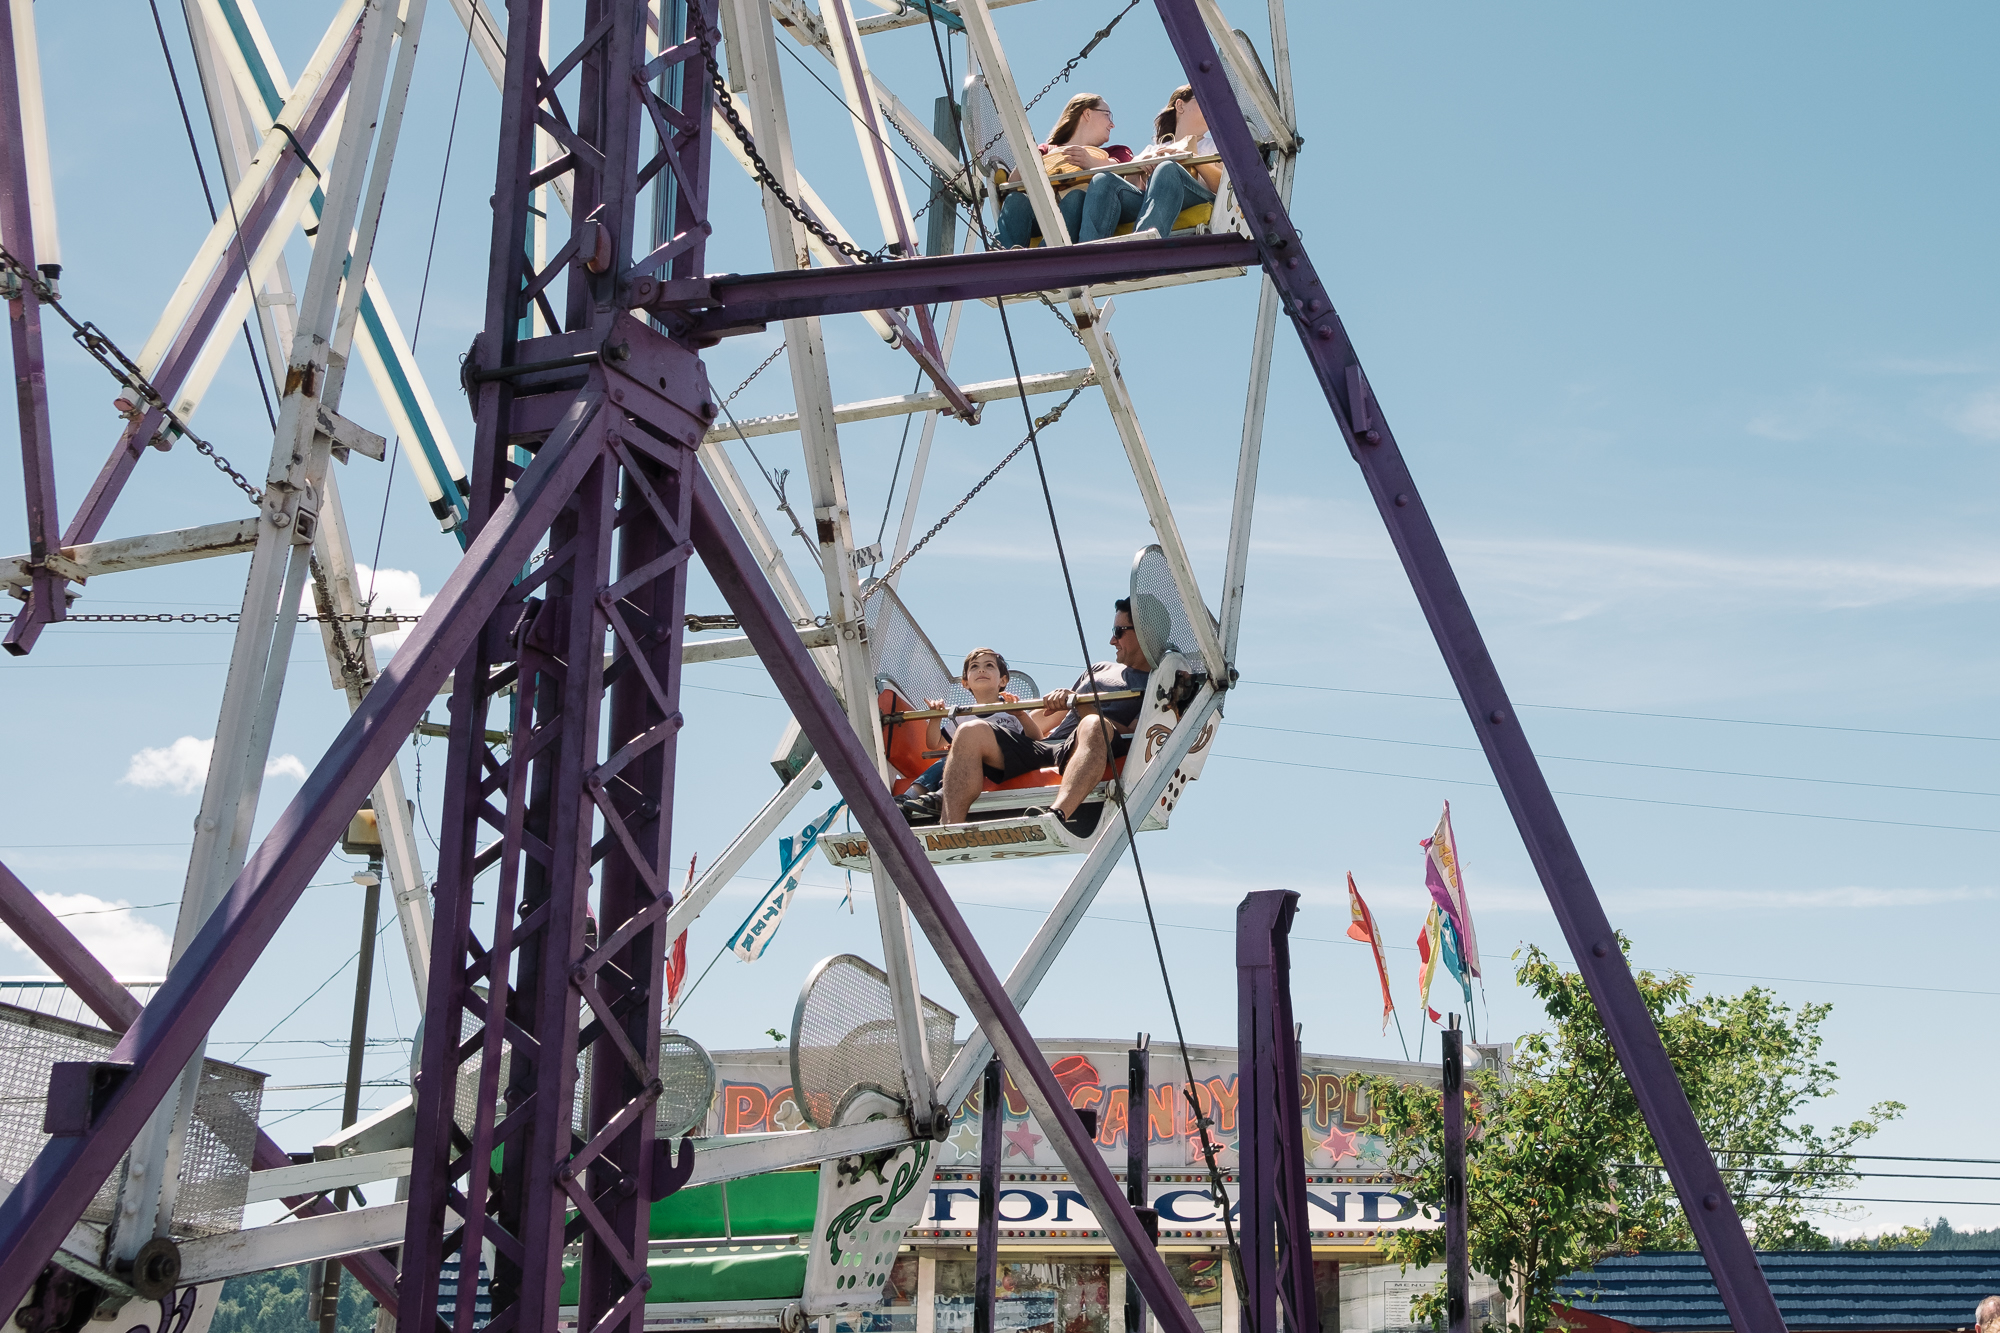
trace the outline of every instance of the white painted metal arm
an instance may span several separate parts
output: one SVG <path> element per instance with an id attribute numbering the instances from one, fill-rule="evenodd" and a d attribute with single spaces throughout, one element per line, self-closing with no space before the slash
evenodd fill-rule
<path id="1" fill-rule="evenodd" d="M 764 807 L 671 908 L 662 926 L 663 936 L 670 940 L 678 937 L 747 864 L 750 858 L 784 826 L 800 803 L 824 777 L 824 765 L 816 754 Z"/>
<path id="2" fill-rule="evenodd" d="M 960 386 L 972 402 L 981 403 L 1016 397 L 1021 386 L 1032 396 L 1064 392 L 1095 383 L 1095 370 L 1089 366 L 1077 369 L 1024 376 L 1019 383 L 1013 378 Z M 935 390 L 863 401 L 836 407 L 835 418 L 841 424 L 891 417 L 949 410 L 950 402 L 942 393 Z M 734 439 L 766 436 L 798 430 L 797 413 L 787 413 L 743 420 L 710 428 L 706 439 L 715 444 Z"/>
<path id="3" fill-rule="evenodd" d="M 1078 314 L 1079 336 L 1092 358 L 1097 377 L 1152 524 L 1193 627 L 1204 666 L 1214 680 L 1227 681 L 1227 663 L 1214 619 L 1203 597 L 1143 432 L 1128 387 L 1120 372 L 1118 353 L 1108 328 L 1109 307 L 1100 310 L 1087 295 L 1070 304 Z"/>

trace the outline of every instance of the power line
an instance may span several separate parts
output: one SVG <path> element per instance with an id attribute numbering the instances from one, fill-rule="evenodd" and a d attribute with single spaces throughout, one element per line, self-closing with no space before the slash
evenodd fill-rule
<path id="1" fill-rule="evenodd" d="M 1537 760 L 1584 763 L 1695 774 L 1786 781 L 1932 794 L 1947 794 L 1983 797 L 2000 797 L 2000 792 L 1962 789 L 1946 789 L 1787 775 L 1765 774 L 1734 770 L 1722 770 L 1560 755 L 1537 752 Z M 1233 725 L 1238 729 L 1260 730 L 1327 738 L 1484 754 L 1478 747 L 1319 731 L 1238 722 Z"/>
<path id="2" fill-rule="evenodd" d="M 1577 706 L 1514 702 L 1513 707 L 1712 723 L 1911 737 L 2000 743 L 2000 737 L 1844 726 L 1831 724 L 1813 724 L 1757 719 L 1731 718 Z M 1459 696 L 1440 696 L 1245 679 L 1236 684 L 1301 690 L 1461 703 Z"/>
<path id="3" fill-rule="evenodd" d="M 2000 828 L 1949 825 L 1799 812 L 1550 789 L 1554 795 L 1695 809 L 1931 830 L 2000 834 Z M 1216 753 L 1211 757 L 1240 761 L 1403 780 L 1477 787 L 1498 790 L 1498 784 L 1466 779 L 1440 778 L 1228 754 Z"/>

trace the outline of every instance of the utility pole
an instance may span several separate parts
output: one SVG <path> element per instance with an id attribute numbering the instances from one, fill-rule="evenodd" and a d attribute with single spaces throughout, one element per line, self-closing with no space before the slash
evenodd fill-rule
<path id="1" fill-rule="evenodd" d="M 358 1121 L 374 956 L 384 865 L 383 845 L 374 809 L 365 806 L 355 817 L 340 842 L 343 853 L 368 856 L 367 871 L 356 873 L 352 879 L 364 889 L 360 946 L 357 961 L 357 977 L 340 1124 L 344 1130 Z M 337 1333 L 342 1268 L 336 1258 L 314 1266 L 318 1280 L 311 1284 L 311 1297 L 318 1333 Z M 348 1208 L 350 1190 L 344 1187 L 336 1192 L 335 1207 L 342 1212 Z"/>
<path id="2" fill-rule="evenodd" d="M 1469 1333 L 1467 1290 L 1469 1270 L 1466 1227 L 1465 1144 L 1463 1077 L 1463 1036 L 1458 1013 L 1450 1014 L 1448 1029 L 1442 1033 L 1443 1055 L 1444 1204 L 1445 1212 L 1447 1287 L 1447 1333 Z"/>
<path id="3" fill-rule="evenodd" d="M 981 1101 L 980 1180 L 976 1245 L 976 1268 L 974 1333 L 995 1333 L 995 1310 L 997 1267 L 997 1187 L 1002 1148 L 1004 1117 L 1001 1063 L 997 1058 L 989 1061 L 984 1074 Z"/>
<path id="4" fill-rule="evenodd" d="M 1148 1204 L 1149 1183 L 1149 1106 L 1150 1072 L 1149 1033 L 1138 1033 L 1134 1047 L 1128 1051 L 1128 1107 L 1126 1195 L 1154 1244 L 1158 1241 L 1158 1215 Z M 1136 1283 L 1128 1281 L 1125 1287 L 1125 1333 L 1144 1333 L 1147 1313 L 1144 1296 Z"/>

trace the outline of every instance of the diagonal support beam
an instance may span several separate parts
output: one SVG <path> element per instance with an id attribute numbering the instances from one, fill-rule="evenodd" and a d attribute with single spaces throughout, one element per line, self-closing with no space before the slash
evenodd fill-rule
<path id="1" fill-rule="evenodd" d="M 476 538 L 414 635 L 340 733 L 153 998 L 107 1059 L 135 1066 L 83 1135 L 52 1139 L 0 1207 L 0 1308 L 15 1308 L 202 1041 L 332 848 L 351 817 L 499 602 L 599 453 L 594 442 L 552 438 Z"/>
<path id="2" fill-rule="evenodd" d="M 20 268 L 13 274 L 19 288 L 8 301 L 8 319 L 20 431 L 24 489 L 26 493 L 32 598 L 49 620 L 63 619 L 66 580 L 46 563 L 61 545 L 38 281 L 42 278 L 36 250 L 31 155 L 39 144 L 31 144 L 28 128 L 40 126 L 41 114 L 32 7 L 10 4 L 0 19 L 0 237 Z M 6 649 L 20 656 L 28 649 L 9 637 Z"/>
<path id="3" fill-rule="evenodd" d="M 1258 258 L 1276 287 L 1391 538 L 1657 1145 L 1735 1328 L 1763 1333 L 1786 1328 L 1763 1272 L 1654 1025 L 1402 455 L 1372 393 L 1351 341 L 1254 143 L 1195 0 L 1155 0 L 1170 38 L 1211 124 L 1216 143 L 1248 217 L 1256 220 Z"/>
<path id="4" fill-rule="evenodd" d="M 832 694 L 822 682 L 710 485 L 700 478 L 695 484 L 693 538 L 712 578 L 754 642 L 773 679 L 867 835 L 877 868 L 893 882 L 1017 1085 L 1024 1090 L 1033 1117 L 1049 1132 L 1056 1150 L 1126 1268 L 1144 1292 L 1165 1333 L 1198 1333 L 1199 1325 L 1090 1136 L 1085 1130 L 944 885 L 922 852 Z"/>
<path id="5" fill-rule="evenodd" d="M 140 1016 L 141 1005 L 6 865 L 0 863 L 0 920 L 42 961 L 112 1030 L 125 1033 Z M 392 1315 L 397 1307 L 395 1264 L 384 1255 L 370 1254 L 350 1260 L 348 1268 Z M 290 1156 L 260 1128 L 253 1158 L 254 1170 L 263 1171 L 290 1166 Z M 323 1198 L 306 1195 L 283 1198 L 286 1207 L 306 1216 L 334 1213 L 333 1206 Z"/>

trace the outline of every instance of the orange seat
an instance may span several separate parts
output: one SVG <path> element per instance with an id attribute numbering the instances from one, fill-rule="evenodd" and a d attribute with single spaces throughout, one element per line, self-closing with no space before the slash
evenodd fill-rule
<path id="1" fill-rule="evenodd" d="M 937 761 L 925 752 L 924 741 L 927 727 L 921 722 L 898 722 L 884 724 L 885 742 L 893 775 L 890 788 L 895 796 L 906 793 L 914 781 Z M 1020 775 L 1003 783 L 983 782 L 982 791 L 1021 790 L 1060 786 L 1062 773 L 1053 767 L 1044 767 Z M 910 702 L 894 690 L 885 687 L 878 694 L 878 710 L 885 717 L 893 713 L 917 710 L 921 705 Z M 1102 780 L 1112 780 L 1122 768 L 1124 760 L 1119 758 L 1108 763 Z"/>

